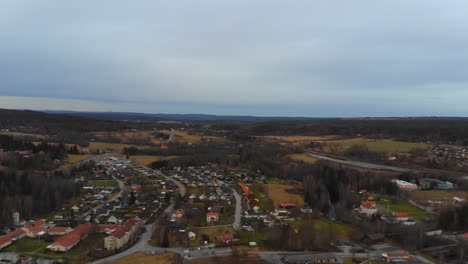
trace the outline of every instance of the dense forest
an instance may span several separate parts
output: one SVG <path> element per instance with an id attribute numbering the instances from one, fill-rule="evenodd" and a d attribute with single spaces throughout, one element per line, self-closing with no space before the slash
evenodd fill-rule
<path id="1" fill-rule="evenodd" d="M 13 220 L 12 213 L 16 211 L 20 212 L 21 217 L 28 219 L 49 213 L 54 210 L 62 208 L 67 200 L 76 196 L 79 194 L 80 186 L 72 177 L 66 176 L 60 173 L 50 176 L 29 172 L 19 174 L 14 170 L 10 170 L 6 172 L 0 172 L 0 209 L 0 226 L 10 226 Z"/>
<path id="2" fill-rule="evenodd" d="M 0 129 L 5 129 L 14 132 L 32 133 L 42 135 L 47 135 L 50 141 L 80 144 L 86 145 L 90 139 L 89 132 L 98 131 L 116 131 L 128 129 L 151 129 L 155 126 L 155 122 L 129 122 L 110 120 L 103 120 L 67 115 L 53 114 L 49 114 L 41 112 L 25 110 L 12 110 L 0 109 Z"/>
<path id="3" fill-rule="evenodd" d="M 289 135 L 293 134 L 302 135 L 338 135 L 352 137 L 359 135 L 377 138 L 389 137 L 404 141 L 421 142 L 431 141 L 437 143 L 444 143 L 458 145 L 468 145 L 468 118 L 405 118 L 383 119 L 372 119 L 326 119 L 302 121 L 284 121 L 268 122 L 240 125 L 236 127 L 245 134 L 256 135 Z M 226 124 L 220 124 L 223 128 Z"/>

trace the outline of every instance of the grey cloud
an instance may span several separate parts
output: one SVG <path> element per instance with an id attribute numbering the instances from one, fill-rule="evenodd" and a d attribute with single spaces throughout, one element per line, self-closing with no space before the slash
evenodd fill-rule
<path id="1" fill-rule="evenodd" d="M 338 3 L 310 1 L 141 1 L 137 3 L 125 1 L 80 1 L 70 3 L 56 0 L 34 1 L 9 0 L 0 2 L 0 95 L 128 101 L 135 111 L 172 111 L 184 105 L 184 111 L 241 114 L 277 114 L 278 104 L 289 115 L 332 115 L 353 113 L 357 115 L 427 114 L 466 115 L 468 110 L 459 98 L 468 97 L 465 87 L 468 82 L 468 35 L 463 34 L 468 24 L 468 3 L 443 3 L 436 1 L 366 1 Z M 445 106 L 431 107 L 436 101 L 443 102 Z M 150 109 L 154 102 L 161 106 Z M 115 111 L 124 104 L 118 104 Z"/>

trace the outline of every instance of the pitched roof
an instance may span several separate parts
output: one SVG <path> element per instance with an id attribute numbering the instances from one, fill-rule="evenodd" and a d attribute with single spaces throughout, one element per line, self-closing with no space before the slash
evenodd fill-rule
<path id="1" fill-rule="evenodd" d="M 371 201 L 363 201 L 362 204 L 362 206 L 368 209 L 374 208 L 376 204 L 375 202 Z"/>
<path id="2" fill-rule="evenodd" d="M 2 245 L 20 236 L 26 232 L 21 229 L 17 229 L 5 235 L 0 237 L 0 245 Z"/>
<path id="3" fill-rule="evenodd" d="M 49 233 L 65 233 L 67 231 L 67 227 L 50 227 L 48 230 Z"/>
<path id="4" fill-rule="evenodd" d="M 116 229 L 108 238 L 111 237 L 115 237 L 119 239 L 121 238 L 135 226 L 139 221 L 139 220 L 135 218 L 131 218 L 123 223 L 123 224 L 118 226 Z"/>
<path id="5" fill-rule="evenodd" d="M 68 248 L 73 246 L 88 235 L 90 232 L 94 230 L 95 226 L 91 223 L 86 223 L 78 226 L 73 230 L 67 234 L 59 238 L 53 243 L 50 245 L 59 245 Z"/>
<path id="6" fill-rule="evenodd" d="M 398 212 L 394 213 L 394 216 L 397 218 L 405 218 L 409 217 L 409 214 L 406 212 Z"/>
<path id="7" fill-rule="evenodd" d="M 209 217 L 215 216 L 219 216 L 219 213 L 215 212 L 208 212 L 207 215 Z"/>

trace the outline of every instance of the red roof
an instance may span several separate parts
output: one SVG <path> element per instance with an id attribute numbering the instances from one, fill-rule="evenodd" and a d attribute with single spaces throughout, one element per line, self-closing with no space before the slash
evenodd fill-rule
<path id="1" fill-rule="evenodd" d="M 409 214 L 405 212 L 398 212 L 394 213 L 394 216 L 397 218 L 408 218 L 409 216 Z"/>
<path id="2" fill-rule="evenodd" d="M 241 187 L 244 193 L 244 195 L 248 196 L 254 194 L 250 191 L 249 187 L 242 183 L 237 184 Z"/>
<path id="3" fill-rule="evenodd" d="M 48 229 L 48 233 L 52 234 L 55 233 L 66 233 L 67 229 L 67 227 L 51 227 Z"/>
<path id="4" fill-rule="evenodd" d="M 27 229 L 31 232 L 35 234 L 39 233 L 40 232 L 45 230 L 45 221 L 41 220 L 38 220 L 26 226 Z"/>
<path id="5" fill-rule="evenodd" d="M 133 190 L 140 190 L 141 189 L 141 185 L 137 184 L 133 184 L 131 188 Z"/>
<path id="6" fill-rule="evenodd" d="M 163 144 L 159 147 L 162 149 L 167 149 L 170 147 L 166 144 Z"/>
<path id="7" fill-rule="evenodd" d="M 20 236 L 26 232 L 22 231 L 24 230 L 18 229 L 11 232 L 6 235 L 0 237 L 0 245 L 2 245 Z"/>
<path id="8" fill-rule="evenodd" d="M 16 152 L 15 150 L 15 154 L 20 155 L 28 155 L 30 152 L 26 150 L 17 150 Z"/>
<path id="9" fill-rule="evenodd" d="M 460 238 L 464 239 L 468 239 L 468 233 L 463 233 L 465 234 L 461 234 L 460 237 Z"/>
<path id="10" fill-rule="evenodd" d="M 57 239 L 52 245 L 60 245 L 66 248 L 67 248 L 71 247 L 75 245 L 81 240 L 85 238 L 88 234 L 92 232 L 95 226 L 91 223 L 86 223 L 78 226 L 73 230 L 67 234 Z"/>
<path id="11" fill-rule="evenodd" d="M 208 212 L 207 215 L 208 217 L 212 217 L 219 216 L 219 213 L 215 212 Z"/>
<path id="12" fill-rule="evenodd" d="M 117 228 L 112 234 L 110 237 L 115 237 L 119 239 L 121 238 L 135 226 L 139 221 L 135 218 L 132 218 L 128 220 L 121 225 L 117 227 Z"/>
<path id="13" fill-rule="evenodd" d="M 99 232 L 105 232 L 110 231 L 116 229 L 117 225 L 118 224 L 99 224 L 97 227 Z"/>
<path id="14" fill-rule="evenodd" d="M 376 203 L 372 201 L 364 201 L 363 203 L 362 201 L 362 206 L 368 209 L 370 209 L 374 207 L 375 207 Z"/>
<path id="15" fill-rule="evenodd" d="M 285 208 L 289 208 L 296 207 L 296 204 L 292 203 L 280 203 L 280 207 Z"/>

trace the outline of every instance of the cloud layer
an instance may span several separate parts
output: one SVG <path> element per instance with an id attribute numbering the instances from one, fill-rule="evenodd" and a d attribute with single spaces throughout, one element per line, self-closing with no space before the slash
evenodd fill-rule
<path id="1" fill-rule="evenodd" d="M 468 115 L 468 107 L 464 101 L 468 98 L 468 36 L 465 32 L 468 26 L 468 2 L 415 1 L 362 1 L 343 3 L 308 1 L 148 1 L 131 2 L 120 0 L 67 2 L 56 0 L 32 1 L 8 0 L 0 2 L 0 95 L 9 96 L 87 100 L 82 106 L 120 111 L 171 112 L 197 112 L 223 114 L 334 116 L 429 115 Z M 54 102 L 41 99 L 41 109 L 54 109 Z"/>

